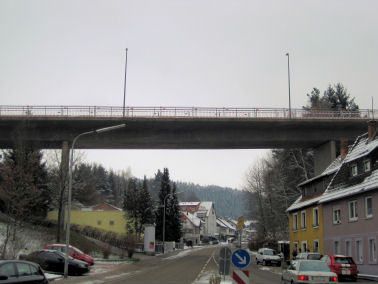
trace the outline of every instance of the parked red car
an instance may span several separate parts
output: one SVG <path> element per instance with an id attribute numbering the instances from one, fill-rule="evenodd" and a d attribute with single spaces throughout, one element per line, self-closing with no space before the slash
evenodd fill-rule
<path id="1" fill-rule="evenodd" d="M 337 274 L 339 279 L 344 278 L 348 278 L 354 280 L 352 281 L 356 281 L 358 273 L 357 266 L 354 261 L 352 257 L 348 256 L 340 255 L 324 255 L 321 259 L 321 260 L 326 262 L 331 269 L 331 270 Z"/>
<path id="2" fill-rule="evenodd" d="M 94 258 L 86 254 L 77 248 L 72 246 L 69 246 L 69 255 L 74 258 L 80 260 L 87 262 L 89 265 L 93 265 L 94 263 Z M 65 253 L 66 245 L 64 244 L 50 244 L 45 246 L 45 249 L 56 250 Z"/>

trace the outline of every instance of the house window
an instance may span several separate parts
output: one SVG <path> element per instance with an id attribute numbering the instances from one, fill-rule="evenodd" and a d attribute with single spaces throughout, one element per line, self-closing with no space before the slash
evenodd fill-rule
<path id="1" fill-rule="evenodd" d="M 348 256 L 352 256 L 351 251 L 351 244 L 349 240 L 346 240 L 345 243 L 345 255 Z"/>
<path id="2" fill-rule="evenodd" d="M 376 239 L 369 239 L 369 261 L 372 263 L 377 261 L 377 257 L 376 252 L 377 254 L 376 247 Z"/>
<path id="3" fill-rule="evenodd" d="M 109 225 L 113 226 L 114 225 L 114 221 L 110 220 L 112 221 L 109 221 Z"/>
<path id="4" fill-rule="evenodd" d="M 334 254 L 339 254 L 340 253 L 339 250 L 339 241 L 335 241 L 334 244 Z"/>
<path id="5" fill-rule="evenodd" d="M 313 247 L 313 252 L 319 252 L 319 241 L 318 240 L 314 240 Z"/>
<path id="6" fill-rule="evenodd" d="M 366 217 L 369 218 L 373 216 L 373 210 L 372 205 L 373 207 L 372 198 L 373 197 L 366 197 L 365 200 L 365 205 Z"/>
<path id="7" fill-rule="evenodd" d="M 354 221 L 358 220 L 357 207 L 357 201 L 356 200 L 348 202 L 349 214 L 349 221 Z"/>
<path id="8" fill-rule="evenodd" d="M 370 160 L 364 160 L 363 162 L 363 166 L 364 172 L 369 172 L 371 168 L 370 165 Z"/>
<path id="9" fill-rule="evenodd" d="M 293 231 L 297 231 L 298 229 L 298 214 L 296 213 L 294 214 L 293 215 Z"/>
<path id="10" fill-rule="evenodd" d="M 97 225 L 101 225 L 102 221 L 100 220 L 98 220 L 97 223 Z"/>
<path id="11" fill-rule="evenodd" d="M 306 211 L 302 211 L 301 214 L 301 229 L 306 229 Z"/>
<path id="12" fill-rule="evenodd" d="M 333 224 L 340 224 L 341 222 L 341 210 L 338 208 L 334 208 L 333 211 Z"/>
<path id="13" fill-rule="evenodd" d="M 302 252 L 307 252 L 307 241 L 303 241 L 301 242 Z"/>
<path id="14" fill-rule="evenodd" d="M 362 240 L 356 240 L 356 261 L 361 264 L 363 261 L 363 249 Z"/>
<path id="15" fill-rule="evenodd" d="M 319 225 L 319 214 L 318 207 L 315 207 L 313 210 L 313 227 L 318 227 Z"/>
<path id="16" fill-rule="evenodd" d="M 351 176 L 357 176 L 358 173 L 357 168 L 357 164 L 353 164 L 352 166 L 351 164 Z"/>

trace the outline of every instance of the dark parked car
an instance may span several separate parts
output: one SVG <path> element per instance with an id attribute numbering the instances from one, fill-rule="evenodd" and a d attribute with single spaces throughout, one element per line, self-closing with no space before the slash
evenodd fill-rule
<path id="1" fill-rule="evenodd" d="M 38 263 L 44 270 L 52 272 L 64 273 L 65 254 L 61 252 L 53 250 L 41 250 L 32 252 L 28 255 L 24 255 L 20 256 L 21 258 Z M 90 271 L 90 269 L 87 263 L 83 261 L 77 260 L 69 256 L 68 270 L 68 274 L 73 275 L 81 275 Z"/>
<path id="2" fill-rule="evenodd" d="M 348 278 L 354 281 L 356 281 L 358 276 L 358 273 L 357 266 L 354 261 L 352 257 L 348 256 L 340 255 L 324 255 L 321 260 L 326 262 L 331 269 L 331 270 L 337 274 L 339 279 Z"/>
<path id="3" fill-rule="evenodd" d="M 94 258 L 89 255 L 86 254 L 77 248 L 72 246 L 69 246 L 69 252 L 70 256 L 76 259 L 81 260 L 86 262 L 90 265 L 93 265 L 94 263 Z M 64 244 L 50 244 L 45 246 L 45 249 L 61 251 L 61 252 L 65 253 L 66 247 L 66 245 Z"/>
<path id="4" fill-rule="evenodd" d="M 47 284 L 49 283 L 43 272 L 41 268 L 38 264 L 26 261 L 18 260 L 0 260 L 0 283 L 20 283 Z"/>

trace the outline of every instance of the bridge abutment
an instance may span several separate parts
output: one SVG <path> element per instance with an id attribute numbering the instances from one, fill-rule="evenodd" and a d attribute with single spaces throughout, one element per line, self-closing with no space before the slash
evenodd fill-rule
<path id="1" fill-rule="evenodd" d="M 320 174 L 336 159 L 337 151 L 336 146 L 336 142 L 334 141 L 329 141 L 325 143 L 318 146 L 314 148 L 314 175 L 316 176 Z"/>

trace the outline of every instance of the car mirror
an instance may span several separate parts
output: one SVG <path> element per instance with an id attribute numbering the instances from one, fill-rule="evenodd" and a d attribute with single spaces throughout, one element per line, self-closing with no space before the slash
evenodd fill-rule
<path id="1" fill-rule="evenodd" d="M 0 280 L 7 280 L 8 278 L 8 276 L 4 275 L 0 275 Z"/>

